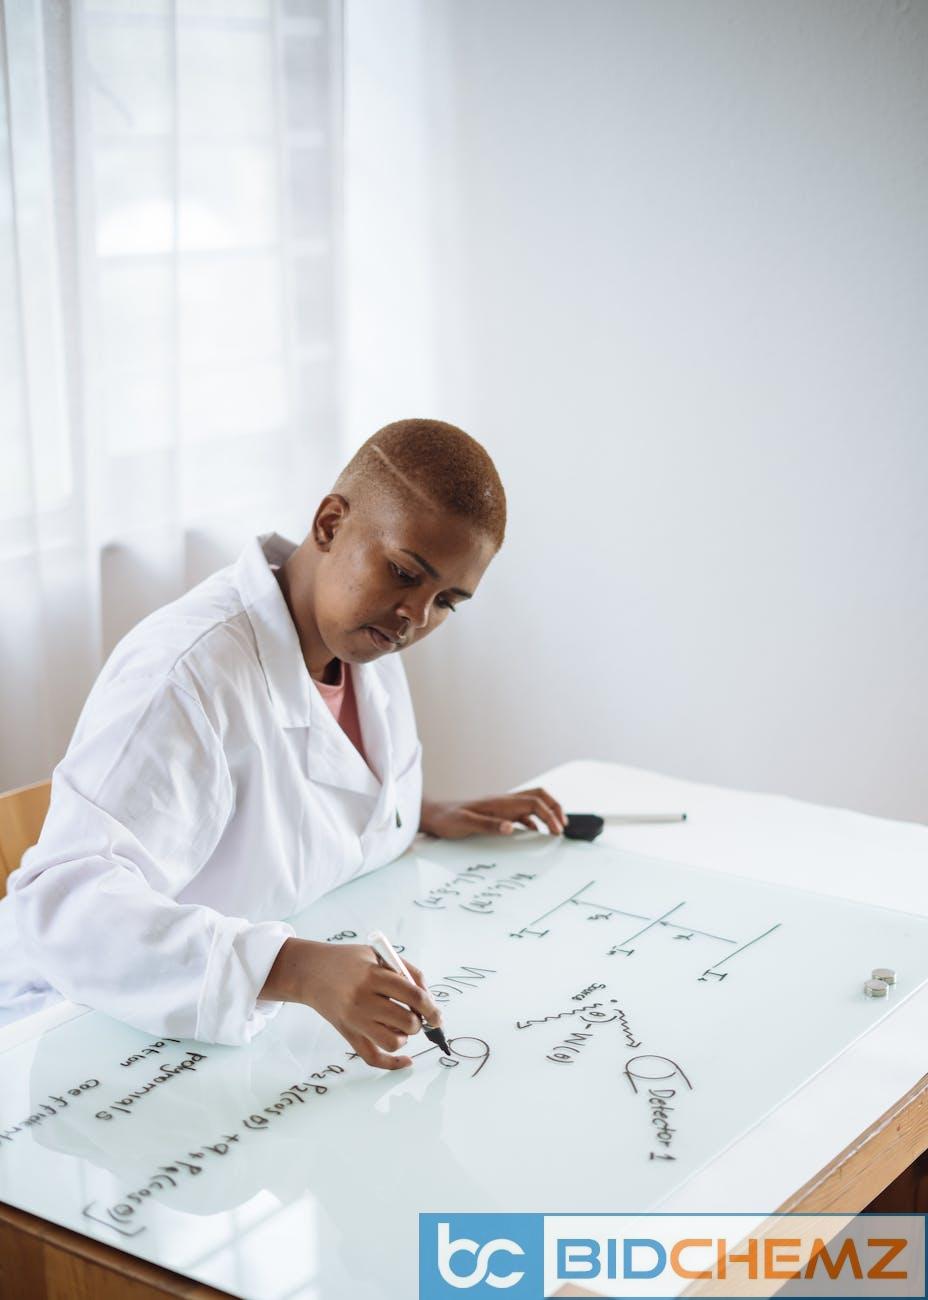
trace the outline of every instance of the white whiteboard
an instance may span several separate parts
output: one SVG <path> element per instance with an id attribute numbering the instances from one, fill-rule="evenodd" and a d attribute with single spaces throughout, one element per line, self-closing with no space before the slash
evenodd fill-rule
<path id="1" fill-rule="evenodd" d="M 300 935 L 337 942 L 357 942 L 379 927 L 424 971 L 442 1008 L 456 1064 L 448 1065 L 422 1035 L 409 1042 L 414 1069 L 388 1074 L 363 1065 L 334 1030 L 307 1008 L 288 1006 L 247 1049 L 161 1042 L 92 1012 L 0 1055 L 0 1199 L 231 1292 L 255 1300 L 405 1300 L 416 1293 L 418 1211 L 644 1211 L 655 1206 L 928 979 L 928 919 L 763 884 L 604 847 L 528 835 L 512 840 L 422 841 L 400 861 L 340 888 L 294 920 Z M 895 967 L 900 981 L 887 1000 L 866 999 L 861 987 L 874 966 Z M 715 1210 L 775 1207 L 706 1206 Z"/>

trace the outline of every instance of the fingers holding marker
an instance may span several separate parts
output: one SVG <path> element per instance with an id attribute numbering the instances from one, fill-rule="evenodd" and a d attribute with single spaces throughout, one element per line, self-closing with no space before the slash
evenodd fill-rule
<path id="1" fill-rule="evenodd" d="M 373 1014 L 377 1021 L 395 1032 L 408 1036 L 419 1032 L 421 1025 L 421 1019 L 419 1015 L 393 1000 L 385 996 L 378 996 L 378 1005 Z"/>
<path id="2" fill-rule="evenodd" d="M 393 1026 L 380 1022 L 375 1022 L 371 1035 L 378 1046 L 387 1051 L 393 1053 L 405 1046 L 408 1040 L 408 1034 L 397 1031 Z"/>
<path id="3" fill-rule="evenodd" d="M 412 963 L 406 960 L 405 963 L 407 969 L 412 976 L 416 984 L 426 992 L 427 988 L 425 981 L 423 971 Z"/>
<path id="4" fill-rule="evenodd" d="M 422 1018 L 425 1035 L 440 1048 L 445 1055 L 450 1056 L 450 1049 L 441 1027 L 442 1017 L 431 995 L 417 983 L 404 962 L 383 932 L 376 930 L 369 933 L 368 940 L 377 958 L 387 969 L 379 973 L 379 988 L 388 998 L 392 997 Z"/>
<path id="5" fill-rule="evenodd" d="M 381 967 L 377 974 L 374 986 L 377 992 L 402 1004 L 427 1019 L 435 1027 L 441 1026 L 441 1015 L 436 1004 L 428 992 L 417 984 L 412 984 L 401 976 Z"/>

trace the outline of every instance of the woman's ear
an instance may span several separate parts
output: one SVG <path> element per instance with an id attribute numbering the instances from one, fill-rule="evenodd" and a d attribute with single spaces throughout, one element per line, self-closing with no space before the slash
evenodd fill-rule
<path id="1" fill-rule="evenodd" d="M 338 530 L 350 512 L 350 507 L 346 498 L 337 494 L 329 494 L 321 501 L 314 518 L 311 532 L 317 548 L 323 551 L 329 551 Z"/>

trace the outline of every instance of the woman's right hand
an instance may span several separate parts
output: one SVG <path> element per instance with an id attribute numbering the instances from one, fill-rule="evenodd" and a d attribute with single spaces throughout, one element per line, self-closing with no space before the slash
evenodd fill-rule
<path id="1" fill-rule="evenodd" d="M 416 985 L 380 964 L 371 947 L 365 944 L 334 944 L 288 937 L 282 946 L 261 991 L 260 998 L 305 1003 L 329 1021 L 368 1065 L 391 1070 L 412 1065 L 411 1057 L 390 1055 L 405 1045 L 409 1036 L 421 1030 L 420 1015 L 436 1027 L 441 1025 L 441 1014 L 426 987 L 420 969 L 405 961 Z"/>

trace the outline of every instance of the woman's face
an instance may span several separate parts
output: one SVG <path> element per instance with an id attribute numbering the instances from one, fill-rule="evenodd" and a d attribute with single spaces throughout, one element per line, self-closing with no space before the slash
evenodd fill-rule
<path id="1" fill-rule="evenodd" d="M 332 656 L 351 663 L 366 663 L 404 648 L 424 638 L 472 597 L 495 551 L 492 541 L 468 521 L 426 506 L 402 507 L 388 498 L 359 510 L 352 510 L 344 498 L 332 495 L 324 499 L 314 521 L 313 535 L 318 551 L 314 589 L 314 615 L 319 634 Z"/>

